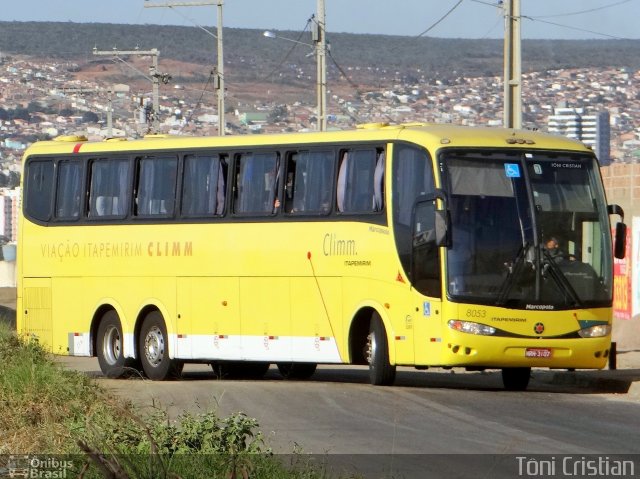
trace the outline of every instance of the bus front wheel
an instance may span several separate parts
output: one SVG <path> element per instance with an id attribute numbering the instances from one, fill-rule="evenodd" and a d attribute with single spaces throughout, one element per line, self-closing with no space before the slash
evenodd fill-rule
<path id="1" fill-rule="evenodd" d="M 504 388 L 510 391 L 522 391 L 526 390 L 530 379 L 531 371 L 531 367 L 515 367 L 511 368 L 502 368 L 502 377 Z"/>
<path id="2" fill-rule="evenodd" d="M 132 358 L 124 358 L 123 351 L 124 336 L 118 314 L 114 310 L 110 310 L 102 317 L 97 332 L 97 356 L 100 367 L 104 375 L 110 378 L 120 378 L 128 375 L 135 370 L 135 360 Z"/>
<path id="3" fill-rule="evenodd" d="M 367 340 L 366 357 L 369 364 L 369 372 L 371 385 L 392 385 L 395 379 L 396 369 L 395 365 L 390 365 L 388 342 L 385 327 L 378 313 L 377 312 L 372 315 L 369 333 Z"/>
<path id="4" fill-rule="evenodd" d="M 139 337 L 138 349 L 144 372 L 149 379 L 160 381 L 170 379 L 174 379 L 180 376 L 182 368 L 182 363 L 178 361 L 170 359 L 168 348 L 168 337 L 165 324 L 162 315 L 157 311 L 153 311 L 147 315 L 143 322 Z"/>

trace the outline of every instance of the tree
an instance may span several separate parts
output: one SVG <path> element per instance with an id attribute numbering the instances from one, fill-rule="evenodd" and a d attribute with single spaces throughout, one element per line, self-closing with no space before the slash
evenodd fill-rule
<path id="1" fill-rule="evenodd" d="M 30 101 L 27 107 L 27 110 L 31 113 L 35 112 L 42 111 L 43 107 L 42 106 L 39 102 L 35 101 Z"/>
<path id="2" fill-rule="evenodd" d="M 276 105 L 273 110 L 269 113 L 268 118 L 269 123 L 274 123 L 284 121 L 288 118 L 288 110 L 286 105 Z"/>
<path id="3" fill-rule="evenodd" d="M 96 123 L 100 120 L 97 114 L 93 112 L 89 111 L 86 112 L 82 114 L 82 122 L 85 123 Z"/>
<path id="4" fill-rule="evenodd" d="M 23 108 L 19 107 L 11 111 L 10 109 L 9 114 L 9 115 L 11 119 L 19 119 L 27 121 L 29 121 L 30 117 L 30 115 L 29 111 L 25 108 Z"/>

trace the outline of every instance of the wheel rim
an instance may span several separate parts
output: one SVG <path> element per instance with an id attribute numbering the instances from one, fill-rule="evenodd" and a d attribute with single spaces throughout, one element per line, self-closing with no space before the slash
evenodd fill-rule
<path id="1" fill-rule="evenodd" d="M 120 357 L 121 353 L 121 340 L 119 332 L 117 326 L 110 326 L 107 330 L 104 335 L 103 348 L 103 355 L 106 361 L 110 365 L 115 365 Z"/>
<path id="2" fill-rule="evenodd" d="M 144 345 L 145 356 L 150 365 L 154 367 L 158 366 L 161 362 L 165 353 L 165 342 L 163 334 L 159 327 L 153 326 L 146 334 Z"/>

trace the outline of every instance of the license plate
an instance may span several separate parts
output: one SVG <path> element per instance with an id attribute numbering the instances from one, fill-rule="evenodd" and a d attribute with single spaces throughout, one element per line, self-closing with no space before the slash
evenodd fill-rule
<path id="1" fill-rule="evenodd" d="M 525 352 L 525 357 L 530 358 L 552 358 L 552 349 L 546 348 L 527 348 Z"/>

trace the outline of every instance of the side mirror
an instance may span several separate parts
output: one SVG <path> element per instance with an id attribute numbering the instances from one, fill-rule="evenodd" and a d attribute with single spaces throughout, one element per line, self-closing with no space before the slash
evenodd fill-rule
<path id="1" fill-rule="evenodd" d="M 618 222 L 615 227 L 614 250 L 614 254 L 615 258 L 620 259 L 625 258 L 626 252 L 626 243 L 627 225 L 621 222 Z"/>
<path id="2" fill-rule="evenodd" d="M 442 190 L 436 189 L 434 196 L 422 196 L 416 199 L 413 207 L 412 218 L 414 240 L 419 234 L 429 230 L 430 240 L 439 247 L 443 246 L 448 248 L 451 244 L 450 233 L 450 224 L 448 208 L 448 202 L 446 196 Z M 436 209 L 438 200 L 440 201 L 443 208 L 440 210 Z"/>
<path id="3" fill-rule="evenodd" d="M 627 227 L 624 223 L 624 210 L 619 205 L 613 204 L 607 206 L 607 211 L 609 215 L 615 214 L 620 216 L 621 221 L 616 224 L 614 242 L 614 256 L 618 259 L 624 259 L 626 252 L 626 241 Z"/>

